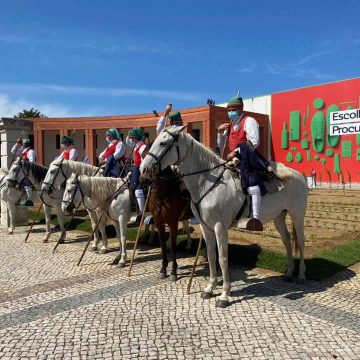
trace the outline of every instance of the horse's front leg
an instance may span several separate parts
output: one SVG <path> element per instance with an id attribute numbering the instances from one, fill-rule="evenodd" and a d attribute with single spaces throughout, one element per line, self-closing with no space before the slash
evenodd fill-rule
<path id="1" fill-rule="evenodd" d="M 192 241 L 191 236 L 189 222 L 188 220 L 183 220 L 182 223 L 183 227 L 186 232 L 187 239 L 186 246 L 186 250 L 190 250 L 191 248 Z"/>
<path id="2" fill-rule="evenodd" d="M 215 231 L 218 248 L 219 256 L 219 263 L 222 271 L 223 279 L 223 287 L 221 295 L 219 299 L 216 304 L 217 307 L 224 308 L 229 305 L 229 301 L 228 297 L 231 292 L 231 285 L 229 276 L 228 261 L 228 231 L 221 222 L 217 222 L 215 226 Z"/>
<path id="3" fill-rule="evenodd" d="M 119 229 L 120 231 L 119 238 L 121 249 L 121 258 L 118 264 L 119 269 L 120 268 L 122 268 L 125 266 L 127 258 L 126 247 L 126 235 L 127 225 L 127 221 L 124 216 L 125 215 L 120 215 L 119 218 Z"/>
<path id="4" fill-rule="evenodd" d="M 177 266 L 178 268 L 177 261 L 177 255 L 176 257 L 177 246 L 176 242 L 177 238 L 178 227 L 178 223 L 177 221 L 169 225 L 170 227 L 171 248 L 172 264 L 172 268 L 170 277 L 171 281 L 176 281 L 177 279 Z"/>
<path id="5" fill-rule="evenodd" d="M 6 202 L 7 208 L 8 208 L 9 220 L 8 230 L 8 234 L 11 235 L 14 233 L 15 227 L 14 223 L 15 219 L 16 206 L 14 202 L 8 201 L 10 202 Z"/>
<path id="6" fill-rule="evenodd" d="M 64 243 L 65 241 L 66 236 L 65 229 L 65 218 L 64 214 L 61 209 L 61 204 L 60 206 L 56 206 L 55 209 L 57 216 L 57 217 L 61 232 L 60 237 L 62 237 L 62 239 L 60 243 Z"/>
<path id="7" fill-rule="evenodd" d="M 165 224 L 160 222 L 161 223 L 155 223 L 155 225 L 157 229 L 159 234 L 159 238 L 162 254 L 162 266 L 160 272 L 160 278 L 163 279 L 166 277 L 167 266 L 168 266 L 167 250 L 165 238 Z"/>
<path id="8" fill-rule="evenodd" d="M 200 227 L 204 237 L 206 244 L 210 274 L 210 276 L 208 284 L 205 288 L 201 295 L 202 299 L 208 299 L 212 297 L 212 293 L 217 284 L 216 263 L 216 239 L 214 231 L 206 227 L 203 227 L 200 223 Z"/>
<path id="9" fill-rule="evenodd" d="M 106 227 L 107 217 L 105 213 L 101 218 L 102 212 L 103 211 L 98 211 L 100 212 L 97 212 L 98 219 L 102 218 L 101 219 L 99 225 L 99 230 L 101 234 L 102 238 L 102 242 L 103 244 L 99 252 L 100 254 L 104 254 L 108 252 L 108 241 L 106 233 Z"/>
<path id="10" fill-rule="evenodd" d="M 43 206 L 45 215 L 46 233 L 42 240 L 45 244 L 46 243 L 48 242 L 51 235 L 51 208 L 48 206 L 44 204 Z"/>
<path id="11" fill-rule="evenodd" d="M 97 215 L 95 211 L 88 211 L 89 216 L 90 218 L 92 230 L 94 231 L 98 221 L 98 219 Z M 99 227 L 97 227 L 97 229 L 94 233 L 94 239 L 90 249 L 92 250 L 90 251 L 95 251 L 98 249 L 99 237 Z"/>

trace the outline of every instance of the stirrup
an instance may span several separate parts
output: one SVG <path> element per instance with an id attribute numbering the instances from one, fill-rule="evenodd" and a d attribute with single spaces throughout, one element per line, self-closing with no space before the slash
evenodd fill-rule
<path id="1" fill-rule="evenodd" d="M 25 206 L 29 207 L 34 206 L 33 201 L 29 199 L 24 199 L 26 200 L 22 200 L 20 203 L 20 206 Z"/>
<path id="2" fill-rule="evenodd" d="M 263 226 L 260 220 L 259 220 L 255 218 L 242 218 L 238 221 L 237 228 L 239 229 L 253 231 L 263 231 Z"/>

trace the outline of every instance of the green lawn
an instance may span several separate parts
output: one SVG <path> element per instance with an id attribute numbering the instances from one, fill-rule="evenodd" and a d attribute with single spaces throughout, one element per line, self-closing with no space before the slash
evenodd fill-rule
<path id="1" fill-rule="evenodd" d="M 307 270 L 306 275 L 308 279 L 319 280 L 334 274 L 360 261 L 360 238 L 353 241 L 330 248 L 319 252 L 313 257 L 305 260 Z M 286 272 L 286 258 L 285 254 L 265 249 L 255 245 L 243 245 L 229 244 L 229 262 L 233 265 L 238 265 L 248 267 L 257 267 L 271 270 L 282 273 Z M 70 225 L 69 230 L 75 229 L 91 233 L 91 227 L 89 219 L 78 218 L 74 218 Z M 127 239 L 131 240 L 135 240 L 138 228 L 133 227 L 129 227 L 127 231 Z M 184 251 L 186 236 L 180 235 L 177 240 L 180 251 Z M 111 224 L 106 227 L 107 236 L 112 237 L 116 236 L 115 230 Z M 198 241 L 193 241 L 192 246 L 191 253 L 195 255 L 198 244 Z M 52 214 L 52 225 L 58 225 L 56 216 Z M 29 210 L 29 215 L 30 219 L 34 218 L 36 212 L 33 210 Z M 44 223 L 44 215 L 41 213 L 38 217 L 38 222 Z M 297 258 L 295 266 L 297 270 L 299 262 Z M 71 217 L 65 217 L 67 223 Z"/>

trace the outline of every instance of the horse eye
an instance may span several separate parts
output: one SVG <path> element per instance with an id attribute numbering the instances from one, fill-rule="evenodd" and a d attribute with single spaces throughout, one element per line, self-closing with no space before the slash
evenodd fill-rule
<path id="1" fill-rule="evenodd" d="M 159 142 L 161 143 L 158 145 L 163 146 L 165 145 L 165 142 Z"/>

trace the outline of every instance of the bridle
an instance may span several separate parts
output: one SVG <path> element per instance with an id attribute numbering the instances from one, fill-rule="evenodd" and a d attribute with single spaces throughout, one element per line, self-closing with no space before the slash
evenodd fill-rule
<path id="1" fill-rule="evenodd" d="M 7 181 L 11 186 L 15 187 L 16 185 L 20 185 L 21 183 L 24 179 L 21 180 L 19 184 L 19 182 L 17 179 L 17 178 L 21 170 L 25 178 L 28 179 L 31 184 L 31 182 L 29 178 L 30 173 L 26 174 L 23 168 L 21 159 L 17 160 L 13 165 L 17 168 L 13 171 L 15 171 L 15 175 L 11 178 L 9 178 L 8 176 Z"/>
<path id="2" fill-rule="evenodd" d="M 165 155 L 171 150 L 174 145 L 176 145 L 177 155 L 177 161 L 172 165 L 175 165 L 179 163 L 180 159 L 180 154 L 178 142 L 179 137 L 180 133 L 175 134 L 175 135 L 166 129 L 162 131 L 165 132 L 169 134 L 173 138 L 172 141 L 162 154 L 159 156 L 153 154 L 150 150 L 147 154 L 155 160 L 155 165 L 154 163 L 153 168 L 157 166 L 158 166 L 158 170 L 159 174 L 162 171 L 161 166 L 161 162 Z"/>
<path id="3" fill-rule="evenodd" d="M 49 192 L 49 194 L 54 190 L 56 190 L 54 185 L 57 177 L 61 171 L 62 174 L 65 179 L 66 179 L 66 176 L 64 172 L 62 167 L 64 158 L 62 158 L 59 164 L 55 163 L 52 164 L 57 167 L 57 170 L 55 175 L 53 178 L 52 182 L 47 182 L 43 181 L 42 183 L 48 186 L 49 186 L 48 194 Z"/>
<path id="4" fill-rule="evenodd" d="M 87 210 L 92 211 L 96 209 L 89 209 L 85 204 L 85 194 L 84 194 L 79 181 L 77 177 L 76 176 L 75 183 L 76 186 L 70 200 L 62 200 L 62 204 L 63 203 L 67 204 L 67 208 L 69 212 L 72 212 L 76 207 L 74 203 L 76 194 L 79 189 L 82 199 L 81 202 L 82 202 Z"/>

